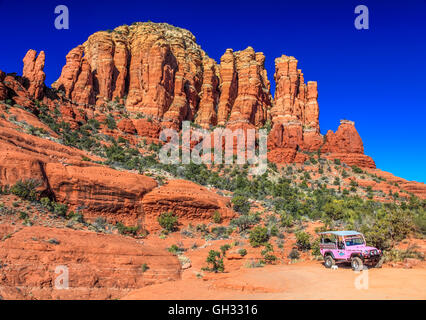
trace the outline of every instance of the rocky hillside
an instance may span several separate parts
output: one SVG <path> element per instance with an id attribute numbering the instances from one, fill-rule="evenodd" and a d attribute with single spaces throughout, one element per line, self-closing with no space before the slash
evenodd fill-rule
<path id="1" fill-rule="evenodd" d="M 303 152 L 320 152 L 351 165 L 374 168 L 374 161 L 364 154 L 362 141 L 352 121 L 343 121 L 336 133 L 329 131 L 325 137 L 320 134 L 317 82 L 311 81 L 305 83 L 302 71 L 297 68 L 298 61 L 293 57 L 283 55 L 275 60 L 276 71 L 274 76 L 276 87 L 275 97 L 271 97 L 269 80 L 264 66 L 265 56 L 249 47 L 242 51 L 226 50 L 219 64 L 212 59 L 196 44 L 194 36 L 188 31 L 165 24 L 145 23 L 136 23 L 130 26 L 121 26 L 113 30 L 96 32 L 85 43 L 69 51 L 60 78 L 51 86 L 59 91 L 63 100 L 69 107 L 73 118 L 78 122 L 80 115 L 77 110 L 90 108 L 90 113 L 100 111 L 109 101 L 116 101 L 124 105 L 131 118 L 148 118 L 160 127 L 179 128 L 183 120 L 188 120 L 208 129 L 218 125 L 230 128 L 271 127 L 269 146 L 272 151 L 269 160 L 278 163 L 304 162 L 307 158 Z M 24 59 L 23 80 L 30 96 L 40 100 L 45 96 L 43 83 L 45 76 L 43 71 L 45 55 L 42 51 L 38 56 L 31 49 Z"/>
<path id="2" fill-rule="evenodd" d="M 45 54 L 29 50 L 24 58 L 22 75 L 0 73 L 0 281 L 0 298 L 77 298 L 117 298 L 134 289 L 158 282 L 180 278 L 182 269 L 192 268 L 189 258 L 165 252 L 171 241 L 193 242 L 191 256 L 199 254 L 197 241 L 206 249 L 214 239 L 235 247 L 233 254 L 244 260 L 236 247 L 243 250 L 252 229 L 267 230 L 268 238 L 277 237 L 276 241 L 264 250 L 249 248 L 249 259 L 275 261 L 271 253 L 275 247 L 279 262 L 293 260 L 287 251 L 296 245 L 296 233 L 314 225 L 331 228 L 352 228 L 363 231 L 374 244 L 388 250 L 411 233 L 424 234 L 426 185 L 399 178 L 375 168 L 374 160 L 364 154 L 363 143 L 352 121 L 342 120 L 337 132 L 320 133 L 317 83 L 312 81 L 306 83 L 294 57 L 283 55 L 275 60 L 275 98 L 270 94 L 270 83 L 264 67 L 265 56 L 250 47 L 242 51 L 226 50 L 219 63 L 210 58 L 196 43 L 195 38 L 189 31 L 165 24 L 137 23 L 93 34 L 86 42 L 70 51 L 60 77 L 50 88 L 45 83 Z M 190 121 L 192 126 L 213 129 L 218 126 L 232 129 L 264 128 L 268 130 L 268 170 L 263 176 L 249 176 L 249 165 L 166 165 L 159 161 L 159 134 L 162 128 L 180 128 L 184 120 Z M 53 288 L 54 276 L 50 262 L 56 264 L 68 263 L 76 276 L 82 272 L 87 280 L 73 278 L 73 284 L 82 291 L 57 292 Z M 293 240 L 283 245 L 284 234 Z M 117 254 L 117 248 L 123 246 L 128 250 Z M 140 269 L 146 262 L 151 270 Z M 197 264 L 205 263 L 203 255 Z M 25 264 L 31 257 L 33 264 Z"/>

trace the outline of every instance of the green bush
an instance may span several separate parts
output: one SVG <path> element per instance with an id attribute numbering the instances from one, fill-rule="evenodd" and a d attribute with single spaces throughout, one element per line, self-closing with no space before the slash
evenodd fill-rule
<path id="1" fill-rule="evenodd" d="M 248 229 L 252 226 L 256 224 L 259 220 L 258 216 L 254 215 L 242 215 L 236 218 L 235 218 L 231 221 L 231 225 L 238 227 L 240 233 Z"/>
<path id="2" fill-rule="evenodd" d="M 120 234 L 125 235 L 131 235 L 135 236 L 136 235 L 138 230 L 139 230 L 139 226 L 126 226 L 120 222 L 119 221 L 116 225 L 117 228 Z"/>
<path id="3" fill-rule="evenodd" d="M 27 215 L 29 214 L 23 211 L 21 211 L 19 217 L 21 220 L 24 220 L 28 218 L 29 216 Z"/>
<path id="4" fill-rule="evenodd" d="M 40 182 L 36 180 L 32 179 L 28 179 L 26 180 L 19 180 L 16 184 L 11 187 L 10 192 L 15 195 L 23 199 L 31 201 L 36 201 L 38 197 L 38 193 L 36 189 L 36 188 L 40 186 Z"/>
<path id="5" fill-rule="evenodd" d="M 169 232 L 173 232 L 177 230 L 178 222 L 178 218 L 172 213 L 174 212 L 169 212 L 165 213 L 162 213 L 157 219 L 161 227 L 165 230 Z"/>
<path id="6" fill-rule="evenodd" d="M 247 254 L 247 250 L 242 248 L 243 249 L 239 249 L 238 252 L 242 257 L 246 256 Z"/>
<path id="7" fill-rule="evenodd" d="M 269 241 L 269 237 L 267 228 L 259 226 L 256 226 L 250 233 L 249 240 L 252 247 L 257 247 L 261 245 L 263 245 Z"/>
<path id="8" fill-rule="evenodd" d="M 171 253 L 176 255 L 182 253 L 184 250 L 175 244 L 173 244 L 169 249 L 168 247 L 168 251 Z"/>
<path id="9" fill-rule="evenodd" d="M 242 214 L 248 214 L 250 210 L 251 207 L 249 202 L 248 202 L 246 197 L 240 196 L 234 196 L 232 200 L 232 202 L 234 210 Z"/>
<path id="10" fill-rule="evenodd" d="M 218 224 L 222 222 L 222 218 L 220 213 L 219 211 L 215 211 L 212 218 L 213 218 L 213 222 Z"/>
<path id="11" fill-rule="evenodd" d="M 276 256 L 269 253 L 268 253 L 263 256 L 264 261 L 268 264 L 270 264 L 276 261 L 277 259 L 277 257 Z"/>
<path id="12" fill-rule="evenodd" d="M 320 247 L 320 241 L 321 240 L 317 239 L 313 241 L 311 246 L 312 252 L 311 250 L 312 255 L 317 257 L 320 256 L 321 256 Z"/>
<path id="13" fill-rule="evenodd" d="M 222 245 L 220 248 L 221 251 L 223 256 L 225 256 L 227 251 L 232 247 L 228 244 L 224 244 L 226 245 Z"/>
<path id="14" fill-rule="evenodd" d="M 289 254 L 288 257 L 289 258 L 292 260 L 296 260 L 300 258 L 300 252 L 299 254 L 298 250 L 294 249 L 292 249 Z"/>
<path id="15" fill-rule="evenodd" d="M 287 214 L 282 214 L 280 218 L 280 225 L 283 227 L 289 228 L 293 226 L 293 220 L 292 216 L 291 216 Z"/>
<path id="16" fill-rule="evenodd" d="M 214 250 L 210 250 L 207 258 L 206 259 L 208 266 L 207 268 L 203 268 L 203 270 L 214 272 L 224 272 L 224 264 L 223 259 L 221 256 L 220 252 Z"/>
<path id="17" fill-rule="evenodd" d="M 296 244 L 299 250 L 305 251 L 311 249 L 310 236 L 308 233 L 301 231 L 297 233 L 296 234 Z"/>
<path id="18" fill-rule="evenodd" d="M 144 265 L 143 263 L 141 267 L 142 273 L 146 272 L 149 268 L 149 267 L 145 262 Z"/>
<path id="19" fill-rule="evenodd" d="M 357 166 L 355 165 L 354 165 L 351 167 L 353 172 L 358 174 L 362 174 L 363 172 L 363 170 Z"/>

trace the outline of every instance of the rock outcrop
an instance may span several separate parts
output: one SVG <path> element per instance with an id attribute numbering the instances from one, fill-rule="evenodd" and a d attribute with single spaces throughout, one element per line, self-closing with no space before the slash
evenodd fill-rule
<path id="1" fill-rule="evenodd" d="M 55 142 L 30 135 L 2 126 L 0 133 L 0 184 L 2 186 L 15 184 L 18 180 L 35 179 L 41 184 L 39 188 L 42 193 L 57 201 L 69 204 L 72 209 L 80 208 L 86 217 L 94 217 L 103 216 L 112 222 L 122 222 L 134 225 L 143 217 L 142 200 L 143 195 L 155 188 L 157 184 L 153 178 L 129 172 L 122 172 L 89 162 L 83 162 L 81 158 L 90 156 L 84 152 L 74 148 L 64 146 Z"/>
<path id="2" fill-rule="evenodd" d="M 3 81 L 5 77 L 6 76 L 4 72 L 0 70 L 0 101 L 2 100 L 6 100 L 8 94 L 7 88 L 3 83 Z"/>
<path id="3" fill-rule="evenodd" d="M 232 128 L 239 127 L 241 123 L 244 124 L 248 123 L 254 126 L 259 127 L 263 125 L 267 118 L 267 113 L 272 103 L 272 98 L 269 91 L 270 86 L 264 66 L 265 58 L 262 52 L 256 53 L 250 46 L 242 51 L 238 51 L 234 53 L 235 61 L 235 67 L 237 75 L 237 90 L 235 100 L 232 105 L 231 104 L 231 99 L 222 103 L 222 105 L 231 105 L 230 112 L 225 116 L 230 118 L 226 125 Z"/>
<path id="4" fill-rule="evenodd" d="M 113 101 L 124 106 L 130 114 L 130 119 L 122 119 L 116 113 L 118 129 L 125 134 L 137 134 L 152 141 L 158 141 L 158 134 L 163 127 L 179 129 L 184 120 L 192 121 L 204 128 L 210 128 L 217 125 L 226 127 L 232 130 L 239 129 L 259 128 L 267 125 L 271 127 L 268 139 L 271 161 L 303 162 L 306 157 L 301 153 L 320 152 L 329 157 L 337 156 L 346 163 L 369 167 L 375 166 L 371 158 L 363 155 L 362 141 L 354 127 L 347 123 L 335 133 L 329 131 L 325 138 L 320 132 L 317 82 L 311 81 L 305 82 L 303 73 L 297 66 L 298 62 L 294 57 L 283 55 L 275 60 L 275 79 L 276 87 L 274 100 L 270 93 L 270 85 L 264 65 L 266 56 L 250 47 L 240 51 L 226 50 L 219 65 L 204 52 L 196 42 L 195 37 L 189 31 L 166 24 L 149 22 L 120 26 L 113 30 L 97 32 L 89 37 L 86 42 L 71 50 L 68 54 L 61 75 L 52 87 L 64 92 L 60 107 L 65 121 L 75 128 L 86 119 L 80 116 L 80 106 L 87 107 L 86 116 L 92 113 L 98 119 L 104 117 L 105 107 Z M 44 53 L 37 54 L 31 49 L 24 59 L 24 87 L 13 76 L 6 76 L 0 84 L 0 98 L 6 99 L 9 87 L 15 93 L 14 102 L 32 109 L 31 98 L 42 99 L 44 87 Z"/>
<path id="5" fill-rule="evenodd" d="M 223 221 L 229 221 L 236 214 L 229 208 L 231 199 L 220 196 L 204 187 L 189 181 L 183 180 L 172 180 L 163 186 L 152 191 L 144 196 L 142 203 L 145 215 L 144 227 L 150 230 L 160 229 L 157 218 L 161 214 L 167 212 L 172 212 L 179 217 L 179 222 L 185 225 L 189 223 L 194 224 L 212 220 L 213 215 L 216 211 L 220 213 Z"/>
<path id="6" fill-rule="evenodd" d="M 45 63 L 45 54 L 42 50 L 37 57 L 37 52 L 34 50 L 29 50 L 25 56 L 23 60 L 23 73 L 24 85 L 28 91 L 29 95 L 40 101 L 44 94 L 44 83 L 46 76 L 43 70 Z"/>
<path id="7" fill-rule="evenodd" d="M 143 196 L 157 186 L 157 184 L 154 179 L 145 176 L 127 172 L 122 172 L 105 167 L 97 166 L 66 166 L 56 163 L 48 163 L 45 167 L 45 172 L 50 188 L 54 194 L 57 201 L 68 204 L 73 208 L 82 208 L 86 217 L 94 217 L 103 216 L 111 222 L 122 222 L 133 225 L 137 223 L 139 219 L 143 219 L 144 214 L 141 203 Z"/>
<path id="8" fill-rule="evenodd" d="M 34 226 L 30 227 L 21 227 L 15 231 L 10 225 L 0 225 L 0 240 L 9 234 L 0 247 L 0 296 L 4 299 L 116 299 L 121 297 L 132 290 L 161 282 L 180 279 L 181 267 L 177 258 L 159 246 L 142 244 L 138 240 L 127 237 L 66 229 L 51 228 Z M 144 264 L 150 267 L 146 271 L 141 268 Z M 68 284 L 63 281 L 68 274 Z M 66 290 L 62 289 L 65 284 L 69 285 Z"/>
<path id="9" fill-rule="evenodd" d="M 280 148 L 295 148 L 299 151 L 314 151 L 319 149 L 323 141 L 320 131 L 319 124 L 319 115 L 317 83 L 312 81 L 305 84 L 303 74 L 297 67 L 298 62 L 294 57 L 290 57 L 283 55 L 275 60 L 275 76 L 276 87 L 274 105 L 270 112 L 273 126 L 270 136 L 270 146 Z"/>
<path id="10" fill-rule="evenodd" d="M 371 157 L 364 155 L 364 150 L 363 143 L 355 127 L 354 122 L 346 120 L 341 120 L 341 124 L 336 132 L 329 130 L 325 138 L 325 142 L 320 151 L 327 154 L 330 153 L 330 158 L 337 158 L 349 165 L 358 165 L 362 167 L 375 168 L 375 163 Z"/>

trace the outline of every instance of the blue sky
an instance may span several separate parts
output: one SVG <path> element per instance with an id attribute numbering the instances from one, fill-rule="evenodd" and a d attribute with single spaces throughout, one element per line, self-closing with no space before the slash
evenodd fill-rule
<path id="1" fill-rule="evenodd" d="M 66 55 L 70 49 L 84 42 L 91 33 L 138 21 L 165 22 L 188 29 L 196 36 L 197 41 L 210 56 L 218 61 L 227 48 L 238 50 L 251 46 L 257 51 L 264 52 L 269 78 L 273 86 L 274 59 L 283 54 L 295 56 L 299 61 L 299 67 L 303 70 L 306 81 L 313 80 L 318 81 L 321 131 L 336 130 L 340 119 L 350 119 L 356 121 L 356 127 L 364 141 L 365 153 L 373 157 L 378 168 L 391 172 L 406 179 L 426 182 L 425 116 L 426 112 L 426 0 L 396 1 L 341 0 L 269 1 L 224 1 L 220 0 L 208 1 L 116 1 L 49 1 L 0 1 L 0 11 L 2 15 L 0 62 L 1 71 L 22 73 L 22 59 L 29 48 L 46 51 L 46 72 L 49 85 L 59 77 Z M 67 5 L 70 13 L 70 30 L 56 30 L 54 26 L 54 8 L 61 4 Z M 354 28 L 355 7 L 361 4 L 369 7 L 369 30 L 358 30 Z"/>

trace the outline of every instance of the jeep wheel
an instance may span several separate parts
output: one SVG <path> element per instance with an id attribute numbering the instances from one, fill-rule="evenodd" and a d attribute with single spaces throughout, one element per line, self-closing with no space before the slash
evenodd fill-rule
<path id="1" fill-rule="evenodd" d="M 362 260 L 358 257 L 353 257 L 351 260 L 351 266 L 354 271 L 361 271 L 363 268 L 363 264 Z"/>
<path id="2" fill-rule="evenodd" d="M 328 255 L 324 257 L 324 264 L 326 268 L 331 268 L 334 264 L 335 266 L 335 262 L 332 256 L 330 255 Z"/>

